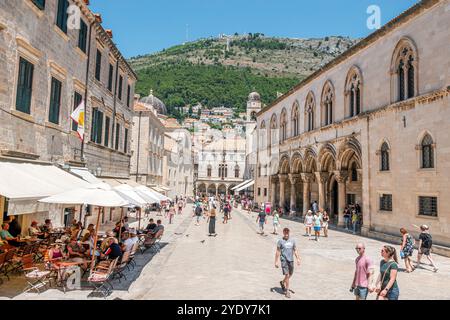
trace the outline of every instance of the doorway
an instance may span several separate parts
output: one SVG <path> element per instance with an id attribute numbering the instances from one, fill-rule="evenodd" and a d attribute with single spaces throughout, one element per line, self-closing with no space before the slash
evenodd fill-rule
<path id="1" fill-rule="evenodd" d="M 338 188 L 338 184 L 336 180 L 334 180 L 332 184 L 331 195 L 331 220 L 332 224 L 337 224 L 338 220 L 339 211 L 339 207 Z"/>

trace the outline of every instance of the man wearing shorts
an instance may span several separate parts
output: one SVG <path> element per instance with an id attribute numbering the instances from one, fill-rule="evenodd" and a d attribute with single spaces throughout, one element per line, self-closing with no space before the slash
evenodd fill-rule
<path id="1" fill-rule="evenodd" d="M 277 249 L 275 259 L 275 267 L 279 269 L 279 262 L 281 262 L 281 266 L 283 274 L 285 277 L 280 283 L 281 286 L 287 298 L 290 298 L 289 281 L 293 274 L 294 270 L 294 254 L 295 254 L 297 265 L 300 265 L 300 258 L 299 254 L 297 250 L 295 241 L 289 237 L 290 231 L 287 227 L 283 231 L 283 238 L 278 241 L 277 245 Z"/>
<path id="2" fill-rule="evenodd" d="M 259 228 L 262 236 L 264 233 L 264 225 L 266 222 L 266 218 L 267 216 L 264 210 L 261 210 L 257 217 L 256 222 L 258 223 L 259 221 Z"/>
<path id="3" fill-rule="evenodd" d="M 368 293 L 374 291 L 373 287 L 371 286 L 374 269 L 372 261 L 365 253 L 365 245 L 362 243 L 357 244 L 355 249 L 358 253 L 358 257 L 356 258 L 355 263 L 356 267 L 352 284 L 350 291 L 354 292 L 356 300 L 366 300 Z"/>

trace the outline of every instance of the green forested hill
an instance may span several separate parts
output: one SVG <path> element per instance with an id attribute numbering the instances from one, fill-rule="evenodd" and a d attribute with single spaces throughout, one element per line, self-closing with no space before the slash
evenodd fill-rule
<path id="1" fill-rule="evenodd" d="M 159 97 L 167 106 L 171 115 L 179 118 L 178 107 L 200 103 L 208 107 L 223 106 L 231 107 L 238 111 L 245 110 L 248 94 L 254 90 L 260 93 L 264 104 L 270 104 L 277 96 L 277 92 L 284 93 L 300 81 L 332 59 L 355 44 L 357 40 L 341 37 L 326 37 L 322 39 L 294 39 L 265 37 L 261 34 L 252 34 L 241 36 L 237 34 L 233 36 L 222 36 L 218 38 L 204 39 L 173 47 L 154 54 L 135 57 L 128 60 L 139 76 L 136 92 L 142 96 L 147 95 L 152 88 L 155 96 Z"/>

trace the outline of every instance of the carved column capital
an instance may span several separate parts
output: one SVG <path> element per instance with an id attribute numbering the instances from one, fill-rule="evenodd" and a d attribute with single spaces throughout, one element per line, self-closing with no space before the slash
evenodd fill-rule
<path id="1" fill-rule="evenodd" d="M 300 174 L 289 174 L 289 179 L 291 184 L 293 184 L 293 185 L 297 183 L 301 178 Z"/>
<path id="2" fill-rule="evenodd" d="M 318 183 L 322 183 L 322 184 L 326 182 L 327 181 L 329 177 L 329 173 L 327 172 L 315 172 L 316 178 L 318 182 Z"/>
<path id="3" fill-rule="evenodd" d="M 301 173 L 301 177 L 304 183 L 310 183 L 314 181 L 314 175 L 311 173 Z"/>
<path id="4" fill-rule="evenodd" d="M 347 180 L 349 175 L 347 171 L 334 171 L 335 176 L 338 183 L 345 183 Z"/>
<path id="5" fill-rule="evenodd" d="M 279 180 L 281 183 L 285 183 L 286 182 L 288 178 L 288 174 L 279 174 L 278 176 Z"/>

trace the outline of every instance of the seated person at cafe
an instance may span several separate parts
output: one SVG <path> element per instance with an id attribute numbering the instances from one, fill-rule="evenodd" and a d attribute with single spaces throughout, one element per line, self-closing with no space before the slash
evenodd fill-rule
<path id="1" fill-rule="evenodd" d="M 103 259 L 108 258 L 109 260 L 113 260 L 117 258 L 122 256 L 122 251 L 120 245 L 118 244 L 118 240 L 114 238 L 111 238 L 108 240 L 109 246 L 101 255 L 102 260 Z"/>
<path id="2" fill-rule="evenodd" d="M 46 219 L 44 224 L 41 228 L 41 231 L 47 233 L 51 232 L 53 230 L 53 226 L 51 221 L 50 219 Z"/>
<path id="3" fill-rule="evenodd" d="M 71 235 L 71 239 L 79 240 L 81 235 L 83 231 L 82 224 L 81 222 L 78 222 L 75 228 L 72 230 Z"/>
<path id="4" fill-rule="evenodd" d="M 163 227 L 162 222 L 161 220 L 157 220 L 157 224 L 156 228 L 152 229 L 154 230 L 148 233 L 148 234 L 151 238 L 155 237 L 157 233 L 161 230 L 163 233 L 164 229 L 164 225 Z"/>
<path id="5" fill-rule="evenodd" d="M 127 232 L 129 229 L 128 217 L 126 215 L 123 219 L 123 226 Z"/>
<path id="6" fill-rule="evenodd" d="M 114 229 L 113 228 L 114 236 L 117 238 L 119 238 L 119 235 L 125 232 L 126 230 L 122 223 L 123 222 L 117 222 Z"/>
<path id="7" fill-rule="evenodd" d="M 12 236 L 8 230 L 9 230 L 9 224 L 7 223 L 3 223 L 2 225 L 2 229 L 0 232 L 0 238 L 5 241 L 10 245 L 14 246 L 18 246 L 21 245 L 17 242 L 17 238 Z"/>
<path id="8" fill-rule="evenodd" d="M 86 249 L 75 239 L 71 239 L 70 243 L 67 246 L 67 250 L 70 260 L 71 260 L 75 262 L 81 262 L 85 256 Z"/>
<path id="9" fill-rule="evenodd" d="M 150 231 L 152 232 L 157 226 L 158 225 L 154 223 L 154 219 L 152 217 L 149 221 L 149 223 L 146 228 L 145 230 L 146 232 L 150 232 Z"/>
<path id="10" fill-rule="evenodd" d="M 103 252 L 109 247 L 109 241 L 110 239 L 114 239 L 114 233 L 111 231 L 107 231 L 106 233 L 106 237 L 102 242 L 100 246 L 100 251 Z"/>
<path id="11" fill-rule="evenodd" d="M 95 228 L 94 224 L 89 224 L 88 228 L 83 230 L 81 233 L 81 241 L 84 242 L 88 241 L 90 237 L 90 235 L 95 233 Z"/>
<path id="12" fill-rule="evenodd" d="M 51 261 L 55 261 L 62 260 L 67 257 L 67 254 L 63 252 L 62 248 L 63 244 L 62 240 L 57 239 L 54 244 L 53 243 L 48 251 L 48 260 Z"/>
<path id="13" fill-rule="evenodd" d="M 44 238 L 44 233 L 39 229 L 38 224 L 36 221 L 33 221 L 28 229 L 28 235 L 31 237 L 37 237 L 41 239 Z"/>
<path id="14" fill-rule="evenodd" d="M 11 216 L 7 217 L 6 221 L 9 225 L 9 230 L 8 230 L 13 237 L 18 237 L 16 236 L 21 235 L 22 229 L 21 225 L 20 224 L 14 215 L 9 215 Z"/>
<path id="15" fill-rule="evenodd" d="M 130 229 L 130 230 L 125 232 L 123 237 L 122 238 L 122 250 L 123 252 L 132 251 L 133 247 L 138 240 L 138 238 L 136 235 L 136 230 L 134 229 Z"/>

